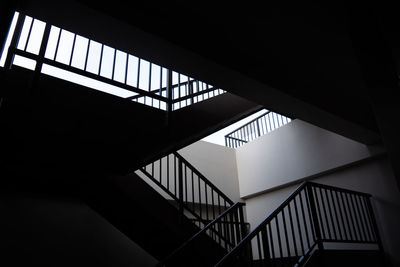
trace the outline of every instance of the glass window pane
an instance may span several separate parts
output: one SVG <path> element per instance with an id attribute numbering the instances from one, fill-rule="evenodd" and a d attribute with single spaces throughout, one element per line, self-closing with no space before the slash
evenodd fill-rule
<path id="1" fill-rule="evenodd" d="M 51 26 L 48 42 L 46 48 L 45 54 L 45 58 L 52 59 L 50 60 L 54 60 L 56 49 L 58 39 L 60 32 L 60 28 L 53 26 Z"/>
<path id="2" fill-rule="evenodd" d="M 116 52 L 116 56 L 114 74 L 114 80 L 123 83 L 125 83 L 126 62 L 127 58 L 127 53 L 117 50 Z"/>
<path id="3" fill-rule="evenodd" d="M 44 31 L 45 31 L 46 23 L 39 20 L 35 19 L 33 23 L 31 33 L 29 38 L 27 47 L 26 51 L 37 55 L 39 54 L 40 47 L 42 42 Z"/>
<path id="4" fill-rule="evenodd" d="M 56 61 L 65 64 L 69 65 L 70 60 L 71 56 L 72 48 L 74 40 L 74 34 L 71 32 L 65 30 L 61 30 L 59 45 L 56 56 Z"/>
<path id="5" fill-rule="evenodd" d="M 32 23 L 32 17 L 26 16 L 25 17 L 23 27 L 20 35 L 17 47 L 18 49 L 23 50 L 25 49 L 25 47 L 29 33 L 30 28 Z"/>
<path id="6" fill-rule="evenodd" d="M 99 71 L 100 57 L 102 45 L 99 43 L 92 40 L 90 40 L 89 46 L 89 50 L 87 62 L 86 71 L 96 74 L 98 74 Z"/>
<path id="7" fill-rule="evenodd" d="M 83 70 L 85 66 L 86 57 L 88 45 L 89 45 L 89 41 L 87 38 L 77 35 L 76 37 L 74 49 L 72 59 L 71 66 L 78 68 Z"/>
<path id="8" fill-rule="evenodd" d="M 128 57 L 128 69 L 127 80 L 127 84 L 134 87 L 137 87 L 138 66 L 138 62 L 139 60 L 137 57 L 130 55 Z"/>
<path id="9" fill-rule="evenodd" d="M 151 90 L 156 90 L 161 88 L 161 67 L 155 64 L 152 64 L 151 77 Z"/>
<path id="10" fill-rule="evenodd" d="M 104 45 L 103 47 L 103 51 L 101 63 L 101 68 L 100 75 L 107 78 L 112 79 L 113 66 L 114 62 L 114 57 L 115 49 Z"/>
<path id="11" fill-rule="evenodd" d="M 140 59 L 140 67 L 139 84 L 139 88 L 147 91 L 149 88 L 149 78 L 150 62 L 146 61 L 147 60 Z"/>

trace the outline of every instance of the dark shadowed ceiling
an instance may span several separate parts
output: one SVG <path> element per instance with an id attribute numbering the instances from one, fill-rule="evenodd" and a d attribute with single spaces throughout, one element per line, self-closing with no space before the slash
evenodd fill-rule
<path id="1" fill-rule="evenodd" d="M 202 56 L 219 64 L 239 72 L 326 111 L 374 132 L 379 132 L 370 103 L 371 94 L 367 92 L 373 84 L 366 76 L 376 75 L 377 79 L 389 79 L 384 83 L 391 83 L 393 67 L 398 59 L 399 40 L 396 33 L 395 20 L 390 7 L 376 5 L 374 9 L 368 9 L 368 5 L 360 7 L 338 1 L 319 3 L 308 1 L 265 1 L 261 2 L 225 1 L 129 1 L 95 2 L 88 0 L 80 0 L 86 5 L 90 6 Z M 377 74 L 374 64 L 377 59 L 386 73 Z M 371 58 L 365 60 L 365 49 Z"/>

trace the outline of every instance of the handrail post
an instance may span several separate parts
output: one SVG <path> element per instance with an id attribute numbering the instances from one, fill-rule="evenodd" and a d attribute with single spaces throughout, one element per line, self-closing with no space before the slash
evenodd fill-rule
<path id="1" fill-rule="evenodd" d="M 321 236 L 321 231 L 318 217 L 316 209 L 315 201 L 312 188 L 312 185 L 308 184 L 306 186 L 308 198 L 310 206 L 312 219 L 312 222 L 314 226 L 315 236 L 316 241 L 319 250 L 323 250 L 324 249 Z"/>
<path id="2" fill-rule="evenodd" d="M 179 157 L 178 160 L 178 170 L 179 192 L 179 212 L 180 220 L 182 223 L 184 209 L 183 204 L 184 206 L 183 191 L 183 164 L 181 159 Z"/>
<path id="3" fill-rule="evenodd" d="M 167 119 L 167 125 L 170 125 L 171 116 L 173 105 L 173 95 L 172 76 L 172 71 L 169 69 L 167 69 L 166 86 L 167 101 L 166 105 Z"/>

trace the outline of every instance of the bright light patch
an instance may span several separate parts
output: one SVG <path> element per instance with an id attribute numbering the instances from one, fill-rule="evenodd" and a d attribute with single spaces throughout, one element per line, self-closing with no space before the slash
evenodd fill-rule
<path id="1" fill-rule="evenodd" d="M 103 48 L 102 55 L 101 66 L 100 75 L 107 78 L 112 79 L 113 65 L 114 59 L 115 49 L 112 48 L 104 45 Z"/>
<path id="2" fill-rule="evenodd" d="M 51 26 L 49 36 L 48 42 L 46 48 L 45 54 L 45 58 L 49 59 L 54 60 L 55 55 L 56 51 L 57 44 L 60 32 L 60 28 L 53 26 Z"/>
<path id="3" fill-rule="evenodd" d="M 56 61 L 64 64 L 69 65 L 70 60 L 73 46 L 74 38 L 74 34 L 71 32 L 62 29 L 61 33 L 58 47 L 56 57 Z"/>
<path id="4" fill-rule="evenodd" d="M 101 54 L 102 46 L 101 44 L 92 40 L 90 40 L 89 47 L 89 51 L 87 61 L 86 71 L 90 72 L 94 74 L 98 74 L 99 72 L 100 58 Z"/>
<path id="5" fill-rule="evenodd" d="M 32 17 L 26 16 L 25 17 L 25 18 L 23 26 L 19 39 L 18 43 L 17 48 L 21 50 L 24 50 L 26 45 L 30 29 L 32 22 Z"/>
<path id="6" fill-rule="evenodd" d="M 3 48 L 0 60 L 0 67 L 4 67 L 5 62 L 7 57 L 9 47 L 11 43 L 15 30 L 16 24 L 19 16 L 19 12 L 15 12 L 7 35 L 6 41 Z"/>
<path id="7" fill-rule="evenodd" d="M 15 55 L 13 61 L 13 65 L 14 65 L 25 68 L 32 70 L 35 70 L 36 66 L 36 61 L 28 58 L 17 55 Z"/>
<path id="8" fill-rule="evenodd" d="M 36 19 L 33 22 L 33 23 L 26 50 L 28 52 L 38 55 L 42 41 L 42 40 L 46 25 L 46 23 Z"/>
<path id="9" fill-rule="evenodd" d="M 72 59 L 71 66 L 75 67 L 79 69 L 84 70 L 85 66 L 85 62 L 87 51 L 87 50 L 89 43 L 89 39 L 85 38 L 81 36 L 77 35 L 76 38 L 73 53 Z"/>
<path id="10" fill-rule="evenodd" d="M 124 98 L 125 98 L 137 95 L 137 94 L 128 90 L 99 81 L 88 77 L 84 76 L 68 71 L 46 64 L 43 64 L 41 72 L 48 75 L 64 80 L 71 82 L 91 88 L 100 91 L 107 93 Z"/>

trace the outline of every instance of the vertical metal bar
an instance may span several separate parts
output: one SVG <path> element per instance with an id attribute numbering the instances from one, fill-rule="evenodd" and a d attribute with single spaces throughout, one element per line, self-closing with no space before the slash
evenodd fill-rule
<path id="1" fill-rule="evenodd" d="M 369 198 L 364 198 L 366 202 L 367 206 L 367 208 L 374 232 L 375 238 L 375 240 L 378 246 L 380 251 L 383 252 L 383 247 L 379 233 L 379 231 L 374 214 L 373 207 L 372 209 L 371 199 Z"/>
<path id="2" fill-rule="evenodd" d="M 353 219 L 352 213 L 348 197 L 348 195 L 349 194 L 345 193 L 346 202 L 348 209 L 348 216 L 350 217 L 352 229 L 354 233 L 354 239 L 352 240 L 357 240 L 357 233 L 355 223 Z"/>
<path id="3" fill-rule="evenodd" d="M 256 235 L 256 239 L 257 243 L 256 241 L 257 247 L 259 260 L 260 262 L 260 266 L 262 266 L 262 264 L 264 261 L 263 262 L 263 257 L 261 253 L 260 235 L 258 234 Z"/>
<path id="4" fill-rule="evenodd" d="M 178 160 L 178 171 L 179 189 L 179 210 L 180 216 L 184 217 L 183 216 L 183 209 L 184 201 L 183 196 L 184 198 L 183 191 L 183 164 L 181 159 L 179 157 Z"/>
<path id="5" fill-rule="evenodd" d="M 353 240 L 353 238 L 350 224 L 349 220 L 349 216 L 346 211 L 347 211 L 345 203 L 343 199 L 343 193 L 341 192 L 339 192 L 343 208 L 343 212 L 344 212 L 347 224 L 349 235 L 349 239 L 347 240 Z"/>
<path id="6" fill-rule="evenodd" d="M 262 136 L 261 135 L 260 127 L 258 118 L 255 122 L 256 122 L 257 128 L 258 137 Z"/>
<path id="7" fill-rule="evenodd" d="M 368 240 L 365 227 L 364 224 L 364 222 L 362 216 L 361 211 L 358 200 L 359 196 L 355 195 L 354 196 L 355 202 L 356 204 L 358 216 L 360 226 L 361 224 L 362 232 L 362 237 L 363 235 L 362 241 L 366 241 Z"/>
<path id="8" fill-rule="evenodd" d="M 33 17 L 32 19 L 29 30 L 26 42 L 24 46 L 23 52 L 24 51 L 26 51 L 28 43 L 29 43 L 32 30 L 35 19 Z M 25 17 L 26 19 L 26 16 Z"/>
<path id="9" fill-rule="evenodd" d="M 273 238 L 271 226 L 271 222 L 268 223 L 268 228 L 270 239 L 271 256 L 271 263 L 274 263 L 276 258 L 275 255 L 275 250 L 273 240 Z M 274 264 L 273 264 L 274 266 L 276 265 Z"/>
<path id="10" fill-rule="evenodd" d="M 73 43 L 71 53 L 70 60 L 68 65 L 71 66 L 74 53 L 76 41 L 76 34 L 74 34 Z M 43 41 L 45 39 L 42 39 L 42 43 Z M 47 24 L 46 22 L 46 26 L 47 28 Z"/>
<path id="11" fill-rule="evenodd" d="M 88 40 L 88 44 L 87 45 L 85 59 L 84 69 L 86 72 L 87 68 L 88 60 L 89 55 L 90 43 L 92 41 Z M 127 57 L 127 63 L 128 61 L 128 55 Z M 127 72 L 126 70 L 126 74 L 127 76 Z M 128 67 L 128 62 L 127 65 Z M 126 81 L 125 82 L 126 84 Z"/>
<path id="12" fill-rule="evenodd" d="M 159 166 L 159 175 L 160 179 L 158 180 L 160 180 L 160 184 L 162 184 L 162 158 L 160 158 L 159 163 L 160 161 Z"/>
<path id="13" fill-rule="evenodd" d="M 334 210 L 335 217 L 338 231 L 338 234 L 341 240 L 343 240 L 342 232 L 341 229 L 339 221 L 339 219 L 336 207 L 335 200 L 332 193 L 332 190 L 329 190 L 332 201 L 332 205 Z M 335 236 L 336 238 L 338 237 L 336 236 Z"/>
<path id="14" fill-rule="evenodd" d="M 352 207 L 352 215 L 353 215 L 356 226 L 356 228 L 358 235 L 359 239 L 357 240 L 361 241 L 362 239 L 361 231 L 360 227 L 360 223 L 358 219 L 357 220 L 356 210 L 353 199 L 352 194 L 349 195 L 351 205 Z"/>
<path id="15" fill-rule="evenodd" d="M 129 59 L 129 55 L 127 52 L 126 55 L 125 69 L 124 82 L 122 83 L 127 84 L 128 70 Z"/>
<path id="16" fill-rule="evenodd" d="M 325 218 L 325 223 L 326 225 L 329 238 L 330 239 L 332 239 L 329 223 L 328 214 L 326 210 L 326 208 L 324 198 L 322 192 L 322 190 L 319 186 L 319 193 L 322 204 L 324 214 Z M 326 237 L 325 234 L 324 236 Z"/>
<path id="17" fill-rule="evenodd" d="M 37 63 L 35 68 L 35 72 L 38 73 L 40 72 L 43 64 L 43 61 L 50 33 L 51 25 L 50 26 L 47 22 L 45 28 L 43 35 L 42 40 L 39 51 Z"/>
<path id="18" fill-rule="evenodd" d="M 269 245 L 267 231 L 266 226 L 261 229 L 262 242 L 263 248 L 264 260 L 265 266 L 271 266 L 271 258 L 269 249 Z"/>
<path id="19" fill-rule="evenodd" d="M 171 124 L 170 123 L 170 116 L 173 109 L 172 104 L 173 106 L 173 96 L 172 75 L 172 71 L 169 69 L 167 69 L 167 73 L 166 90 L 167 102 L 166 102 L 167 120 L 167 125 Z"/>
<path id="20" fill-rule="evenodd" d="M 320 204 L 319 206 L 319 202 L 317 194 L 317 189 L 315 186 L 312 191 L 315 197 L 315 202 L 318 216 L 319 216 L 320 229 L 321 233 L 321 238 L 326 238 L 324 224 L 323 225 L 323 220 Z"/>
<path id="21" fill-rule="evenodd" d="M 290 203 L 292 202 L 289 202 L 287 206 L 288 206 L 289 220 L 292 234 L 294 249 L 296 257 L 298 257 L 297 242 L 296 243 L 295 231 L 293 225 L 293 220 L 291 210 Z"/>
<path id="22" fill-rule="evenodd" d="M 324 189 L 325 193 L 325 196 L 327 204 L 330 217 L 330 221 L 332 222 L 332 228 L 333 234 L 336 240 L 337 240 L 337 235 L 335 226 L 334 219 L 332 215 L 332 211 L 329 198 L 327 189 Z"/>
<path id="23" fill-rule="evenodd" d="M 289 241 L 288 233 L 286 224 L 285 213 L 285 208 L 283 208 L 281 213 L 282 219 L 284 230 L 286 246 L 288 254 L 289 259 L 291 257 Z"/>
<path id="24" fill-rule="evenodd" d="M 184 165 L 184 175 L 185 179 L 184 192 L 186 204 L 188 207 L 188 189 L 187 174 L 187 167 L 188 166 Z"/>
<path id="25" fill-rule="evenodd" d="M 300 242 L 301 246 L 301 250 L 303 254 L 305 253 L 303 241 L 301 228 L 300 223 L 298 212 L 296 197 L 295 196 L 294 201 L 295 214 L 296 216 L 297 227 L 299 234 Z M 305 227 L 307 226 L 305 225 L 304 225 Z"/>
<path id="26" fill-rule="evenodd" d="M 60 29 L 57 40 L 55 52 L 53 61 L 54 60 L 58 59 L 57 58 L 58 51 L 59 47 L 60 40 L 62 31 L 61 27 Z"/>
<path id="27" fill-rule="evenodd" d="M 308 248 L 310 247 L 310 243 L 308 230 L 306 220 L 306 215 L 304 211 L 304 206 L 302 198 L 302 196 L 301 192 L 299 192 L 299 196 L 301 209 L 302 213 L 303 220 L 303 224 L 306 234 L 305 232 L 306 236 L 307 244 Z"/>
<path id="28" fill-rule="evenodd" d="M 115 75 L 116 59 L 116 49 L 114 49 L 113 56 L 112 71 L 111 79 L 113 80 L 115 79 Z"/>
<path id="29" fill-rule="evenodd" d="M 320 226 L 318 220 L 318 216 L 316 211 L 315 200 L 313 194 L 312 186 L 308 185 L 306 187 L 308 194 L 310 209 L 313 223 L 314 227 L 315 237 L 318 247 L 319 250 L 323 250 L 324 248 L 323 246 L 321 233 Z"/>
<path id="30" fill-rule="evenodd" d="M 361 208 L 363 217 L 363 222 L 364 220 L 365 227 L 367 231 L 368 241 L 372 241 L 373 240 L 373 236 L 371 226 L 369 222 L 368 221 L 368 216 L 366 212 L 367 207 L 365 205 L 364 196 L 361 196 L 359 200 L 360 204 L 361 204 Z"/>
<path id="31" fill-rule="evenodd" d="M 9 69 L 11 68 L 13 59 L 14 57 L 14 51 L 16 48 L 17 47 L 20 36 L 23 26 L 24 17 L 26 17 L 21 13 L 20 13 L 17 19 L 17 20 L 13 36 L 12 37 L 8 50 L 6 59 L 5 63 L 5 67 Z"/>
<path id="32" fill-rule="evenodd" d="M 208 200 L 207 186 L 206 182 L 204 182 L 205 186 L 205 193 L 206 209 L 206 219 L 209 220 Z"/>
<path id="33" fill-rule="evenodd" d="M 202 209 L 201 194 L 201 184 L 199 176 L 198 178 L 198 185 L 199 195 L 198 193 L 199 197 L 199 215 L 201 219 L 202 217 Z"/>
<path id="34" fill-rule="evenodd" d="M 137 75 L 137 83 L 136 88 L 140 89 L 139 88 L 140 76 L 140 70 L 141 60 L 142 59 L 138 58 L 138 62 Z"/>
<path id="35" fill-rule="evenodd" d="M 167 155 L 166 160 L 167 158 L 166 167 L 167 168 L 166 173 L 167 188 L 169 191 L 169 183 L 170 185 L 169 177 L 170 179 L 169 174 L 170 174 L 169 171 L 169 155 Z"/>
<path id="36" fill-rule="evenodd" d="M 193 170 L 191 170 L 191 177 L 192 193 L 192 207 L 194 212 L 195 210 L 195 199 L 194 194 L 195 196 L 194 189 L 194 181 L 193 174 Z"/>
<path id="37" fill-rule="evenodd" d="M 338 210 L 341 218 L 341 221 L 343 229 L 344 234 L 343 236 L 343 240 L 347 240 L 348 237 L 346 227 L 344 220 L 344 217 L 342 211 L 344 208 L 344 206 L 342 210 L 340 203 L 341 203 L 339 199 L 339 195 L 337 191 L 335 191 L 335 194 L 338 206 Z M 343 207 L 343 204 L 342 205 Z"/>
<path id="38" fill-rule="evenodd" d="M 100 75 L 102 67 L 103 54 L 104 50 L 103 51 L 104 47 L 104 44 L 101 44 L 101 50 L 100 55 L 99 68 L 97 74 Z"/>
<path id="39" fill-rule="evenodd" d="M 280 258 L 283 258 L 283 254 L 282 243 L 280 233 L 279 226 L 279 222 L 278 218 L 280 217 L 276 216 L 275 219 L 277 233 L 278 241 L 280 256 Z"/>

